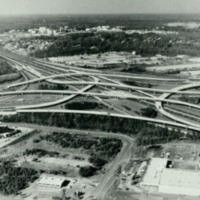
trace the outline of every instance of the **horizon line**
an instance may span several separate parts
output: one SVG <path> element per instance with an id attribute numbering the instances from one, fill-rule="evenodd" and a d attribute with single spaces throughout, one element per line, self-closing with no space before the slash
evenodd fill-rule
<path id="1" fill-rule="evenodd" d="M 26 13 L 22 14 L 15 13 L 17 14 L 0 14 L 0 16 L 6 16 L 4 17 L 15 16 L 62 16 L 60 15 L 64 16 L 77 15 L 75 16 L 88 15 L 200 15 L 200 13 L 165 13 L 161 12 L 163 13 L 37 13 L 39 14 L 35 13 L 29 13 L 31 14 Z"/>

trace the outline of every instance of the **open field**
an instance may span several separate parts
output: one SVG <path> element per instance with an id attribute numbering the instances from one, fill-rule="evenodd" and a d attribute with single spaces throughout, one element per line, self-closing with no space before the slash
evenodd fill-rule
<path id="1" fill-rule="evenodd" d="M 1 104 L 0 108 L 7 107 L 20 106 L 29 105 L 33 105 L 47 102 L 52 101 L 52 102 L 63 98 L 65 96 L 61 95 L 44 95 L 40 94 L 38 95 L 18 95 L 14 96 L 6 97 L 2 97 L 0 98 Z M 8 100 L 6 101 L 5 102 L 5 98 Z"/>
<path id="2" fill-rule="evenodd" d="M 186 143 L 182 142 L 184 143 L 178 143 L 166 145 L 163 147 L 165 148 L 164 151 L 170 153 L 170 159 L 175 160 L 193 161 L 198 164 L 200 151 L 200 145 L 191 143 Z"/>

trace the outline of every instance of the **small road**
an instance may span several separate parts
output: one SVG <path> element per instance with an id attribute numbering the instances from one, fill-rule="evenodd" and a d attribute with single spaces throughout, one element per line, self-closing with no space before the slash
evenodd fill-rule
<path id="1" fill-rule="evenodd" d="M 131 155 L 130 153 L 132 148 L 134 144 L 134 141 L 131 137 L 124 145 L 122 150 L 118 155 L 117 157 L 112 164 L 112 165 L 108 171 L 106 173 L 103 180 L 100 183 L 96 189 L 95 193 L 94 194 L 94 199 L 97 199 L 104 200 L 106 195 L 112 186 L 113 184 L 116 180 L 117 176 L 116 172 L 119 166 L 125 161 L 129 160 Z"/>

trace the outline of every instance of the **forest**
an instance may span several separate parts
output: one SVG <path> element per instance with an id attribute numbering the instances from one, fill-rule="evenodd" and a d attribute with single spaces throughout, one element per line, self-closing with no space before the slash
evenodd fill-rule
<path id="1" fill-rule="evenodd" d="M 38 173 L 36 170 L 32 169 L 17 167 L 14 166 L 13 163 L 9 162 L 10 161 L 6 161 L 0 164 L 0 190 L 3 194 L 7 195 L 14 194 L 18 194 L 19 191 L 28 187 L 29 182 L 31 182 L 35 181 L 38 177 Z"/>
<path id="2" fill-rule="evenodd" d="M 117 133 L 115 132 L 119 132 L 124 133 L 131 135 L 136 135 L 138 131 L 139 131 L 144 127 L 150 127 L 152 126 L 147 123 L 139 120 L 135 120 L 123 118 L 113 117 L 108 116 L 88 115 L 74 114 L 70 114 L 40 113 L 22 113 L 20 114 L 13 115 L 7 116 L 2 116 L 2 121 L 9 122 L 20 122 L 37 124 L 41 125 L 54 126 L 60 127 L 71 128 L 86 130 L 98 130 Z"/>
<path id="3" fill-rule="evenodd" d="M 56 36 L 42 37 L 33 38 L 33 40 L 36 39 L 48 41 L 52 42 L 52 45 L 47 49 L 42 50 L 38 50 L 33 53 L 36 57 L 42 58 L 46 57 L 69 56 L 87 54 L 94 54 L 117 51 L 118 52 L 124 51 L 127 52 L 131 52 L 135 51 L 137 55 L 146 56 L 154 56 L 158 54 L 169 56 L 185 55 L 192 56 L 199 56 L 199 43 L 195 41 L 199 41 L 199 30 L 184 30 L 180 29 L 178 34 L 161 34 L 151 33 L 141 34 L 137 33 L 127 34 L 124 32 L 87 32 L 68 34 L 64 36 L 60 37 Z M 127 72 L 131 71 L 130 67 Z"/>
<path id="4" fill-rule="evenodd" d="M 174 53 L 172 51 L 173 47 L 173 43 L 175 43 L 177 38 L 173 35 L 160 36 L 158 41 L 158 35 L 153 33 L 143 34 L 133 33 L 135 34 L 127 34 L 123 32 L 111 32 L 113 33 L 105 32 L 97 32 L 99 33 L 92 32 L 87 33 L 80 33 L 70 34 L 63 37 L 40 37 L 34 38 L 37 39 L 44 40 L 53 41 L 53 43 L 48 49 L 44 50 L 39 50 L 34 52 L 34 56 L 41 58 L 45 56 L 49 57 L 64 56 L 68 56 L 86 54 L 93 54 L 109 52 L 116 51 L 124 51 L 129 52 L 136 51 L 137 55 L 148 56 L 152 56 L 158 54 L 165 54 L 169 55 Z"/>

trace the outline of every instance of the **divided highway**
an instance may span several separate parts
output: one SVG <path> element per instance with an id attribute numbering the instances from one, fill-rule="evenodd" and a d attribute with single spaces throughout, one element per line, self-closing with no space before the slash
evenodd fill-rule
<path id="1" fill-rule="evenodd" d="M 122 94 L 110 94 L 102 92 L 103 93 L 86 92 L 94 87 L 90 85 L 78 91 L 70 91 L 50 90 L 32 90 L 16 91 L 4 92 L 0 92 L 0 96 L 4 96 L 23 95 L 36 95 L 38 94 L 43 95 L 47 94 L 56 95 L 71 95 L 66 97 L 65 97 L 56 101 L 52 102 L 45 103 L 32 106 L 31 105 L 27 106 L 17 106 L 16 109 L 25 109 L 40 108 L 49 107 L 63 103 L 73 99 L 76 95 L 96 97 L 95 96 L 99 97 L 108 98 L 126 99 L 133 100 L 144 100 L 156 102 L 156 106 L 159 110 L 162 106 L 161 102 L 185 106 L 192 108 L 195 108 L 200 110 L 200 105 L 193 104 L 181 101 L 168 99 L 165 97 L 168 97 L 173 94 L 168 94 L 164 96 L 158 97 L 150 97 L 133 95 L 129 93 L 121 95 Z"/>

